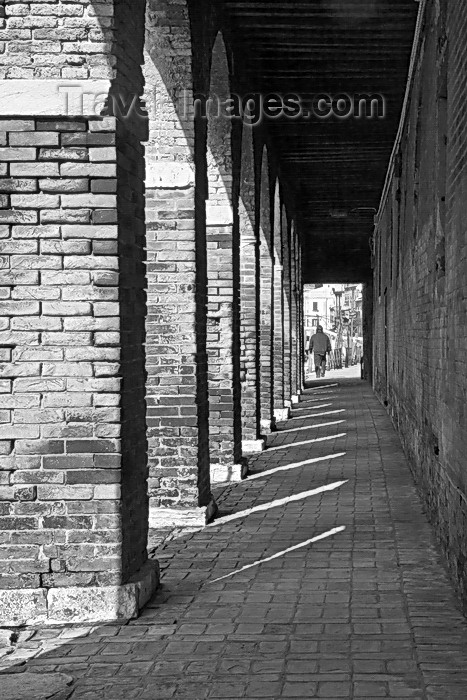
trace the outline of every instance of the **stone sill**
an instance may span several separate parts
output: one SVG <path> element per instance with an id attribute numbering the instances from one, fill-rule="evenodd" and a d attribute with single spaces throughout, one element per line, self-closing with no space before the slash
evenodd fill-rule
<path id="1" fill-rule="evenodd" d="M 49 589 L 10 589 L 0 590 L 0 626 L 11 627 L 27 625 L 52 625 L 74 623 L 98 623 L 132 619 L 138 617 L 139 612 L 150 599 L 159 586 L 159 563 L 150 559 L 127 584 L 117 586 L 53 588 Z"/>

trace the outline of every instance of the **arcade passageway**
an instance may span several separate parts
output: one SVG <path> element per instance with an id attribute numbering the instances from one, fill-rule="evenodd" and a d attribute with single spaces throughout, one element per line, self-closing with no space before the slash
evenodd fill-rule
<path id="1" fill-rule="evenodd" d="M 66 627 L 23 631 L 0 663 L 0 668 L 42 674 L 39 679 L 59 673 L 74 679 L 70 700 L 154 700 L 158 698 L 268 698 L 343 698 L 348 699 L 403 698 L 464 700 L 467 681 L 467 624 L 462 616 L 414 487 L 412 476 L 391 421 L 369 387 L 353 370 L 331 372 L 328 381 L 313 382 L 289 421 L 281 423 L 279 432 L 268 438 L 268 450 L 252 459 L 250 477 L 244 482 L 217 487 L 214 491 L 220 510 L 218 519 L 209 526 L 175 538 L 156 551 L 162 566 L 162 587 L 138 619 L 122 624 Z M 17 688 L 23 674 L 13 676 Z"/>
<path id="2" fill-rule="evenodd" d="M 229 543 L 229 558 L 212 556 L 216 571 L 261 557 L 315 536 L 315 516 L 346 530 L 227 583 L 212 584 L 209 602 L 243 584 L 255 602 L 283 606 L 280 622 L 300 625 L 309 603 L 300 602 L 309 585 L 339 608 L 350 566 L 358 613 L 362 613 L 360 580 L 370 585 L 374 618 L 368 626 L 340 610 L 312 629 L 325 638 L 334 623 L 353 649 L 361 629 L 392 644 L 391 605 L 410 651 L 419 644 L 417 617 L 410 606 L 421 541 L 396 515 L 413 493 L 389 420 L 395 426 L 462 605 L 467 601 L 465 223 L 467 181 L 466 72 L 467 4 L 461 0 L 118 0 L 65 0 L 33 3 L 8 0 L 0 4 L 0 520 L 0 625 L 83 624 L 135 619 L 159 586 L 159 562 L 147 554 L 164 532 L 215 523 L 192 538 L 193 549 L 172 549 L 167 576 L 176 576 L 200 546 L 196 561 L 209 562 L 210 544 Z M 297 413 L 288 425 L 303 437 L 290 450 L 277 444 L 296 435 L 278 431 L 305 396 L 303 284 L 363 283 L 364 379 L 337 387 L 345 402 L 362 396 L 377 424 L 364 425 L 365 458 L 360 463 L 360 423 L 368 413 L 355 416 L 357 452 L 349 458 L 339 412 L 326 422 L 343 434 L 343 456 L 328 464 L 333 484 L 336 470 L 346 483 L 318 496 L 246 517 L 246 529 L 259 518 L 271 523 L 255 532 L 218 520 L 238 495 L 259 504 L 314 488 L 323 465 L 242 482 L 256 458 L 261 468 L 318 458 L 334 441 L 308 442 Z M 276 590 L 293 589 L 292 605 L 267 592 L 263 571 L 284 572 Z M 287 631 L 258 643 L 304 648 L 296 628 Z M 140 620 L 172 614 L 170 598 L 165 607 L 150 607 Z M 320 589 L 313 563 L 318 552 L 324 581 L 343 585 Z M 185 615 L 196 616 L 205 588 L 189 600 Z M 397 459 L 379 456 L 385 445 L 379 422 Z M 391 513 L 382 489 L 387 478 L 395 511 Z M 421 664 L 413 672 L 416 692 L 421 688 Z M 368 558 L 362 554 L 367 535 L 374 546 Z M 389 694 L 392 681 L 379 680 L 377 686 Z M 352 540 L 358 544 L 351 565 L 348 558 Z M 196 653 L 197 641 L 180 646 Z M 363 696 L 357 677 L 352 692 Z"/>

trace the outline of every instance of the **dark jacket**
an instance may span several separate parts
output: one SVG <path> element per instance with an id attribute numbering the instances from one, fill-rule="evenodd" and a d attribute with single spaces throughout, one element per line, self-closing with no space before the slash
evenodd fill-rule
<path id="1" fill-rule="evenodd" d="M 311 336 L 309 344 L 309 351 L 317 354 L 324 355 L 327 353 L 331 352 L 331 343 L 329 337 L 323 332 L 318 332 Z"/>

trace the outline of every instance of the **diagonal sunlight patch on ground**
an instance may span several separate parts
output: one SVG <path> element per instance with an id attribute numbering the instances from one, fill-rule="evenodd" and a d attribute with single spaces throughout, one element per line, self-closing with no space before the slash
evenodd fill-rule
<path id="1" fill-rule="evenodd" d="M 338 414 L 346 411 L 346 409 L 333 409 L 335 410 L 326 411 L 313 414 L 310 414 L 309 418 L 310 417 L 318 417 L 336 414 Z"/>
<path id="2" fill-rule="evenodd" d="M 340 420 L 313 425 L 309 425 L 295 428 L 287 429 L 283 429 L 276 431 L 279 434 L 289 433 L 294 432 L 307 430 L 320 428 L 322 427 L 326 427 L 339 424 L 346 422 L 346 419 L 342 419 Z M 315 416 L 307 416 L 310 418 Z"/>
<path id="3" fill-rule="evenodd" d="M 316 495 L 330 491 L 336 490 L 348 482 L 348 480 L 336 482 L 319 487 L 318 488 L 296 494 L 280 499 L 256 506 L 250 508 L 230 515 L 219 518 L 206 526 L 206 527 L 210 527 L 223 524 L 238 519 L 243 518 L 255 513 L 269 510 Z"/>
<path id="4" fill-rule="evenodd" d="M 315 393 L 313 392 L 319 391 L 333 387 L 337 387 L 340 385 L 337 383 L 332 383 L 334 384 L 325 385 L 317 387 L 314 387 L 309 390 L 310 392 L 311 393 Z"/>
<path id="5" fill-rule="evenodd" d="M 249 481 L 262 478 L 266 476 L 272 475 L 278 472 L 290 470 L 298 468 L 306 465 L 320 462 L 324 461 L 338 458 L 346 455 L 346 452 L 339 452 L 341 453 L 332 454 L 322 457 L 309 459 L 304 461 L 298 462 L 264 471 L 260 473 L 248 476 L 246 480 L 240 483 L 248 484 Z"/>
<path id="6" fill-rule="evenodd" d="M 299 442 L 288 443 L 283 445 L 278 446 L 268 447 L 266 451 L 263 454 L 267 452 L 284 449 L 291 449 L 300 446 L 334 439 L 343 437 L 347 435 L 347 433 L 341 433 L 333 435 L 317 438 Z M 280 433 L 273 433 L 273 435 L 277 435 Z"/>
<path id="7" fill-rule="evenodd" d="M 329 403 L 325 403 L 311 406 L 307 406 L 299 409 L 291 409 L 294 411 L 299 411 L 316 410 L 324 408 L 326 408 L 333 405 L 332 401 Z M 302 416 L 299 416 L 294 418 L 288 419 L 291 420 L 296 420 Z"/>
<path id="8" fill-rule="evenodd" d="M 291 552 L 309 545 L 344 531 L 347 528 L 344 526 L 339 526 L 317 536 L 293 546 L 264 559 L 256 561 L 241 568 L 207 583 L 215 583 L 240 573 L 244 572 L 244 571 L 281 557 Z"/>

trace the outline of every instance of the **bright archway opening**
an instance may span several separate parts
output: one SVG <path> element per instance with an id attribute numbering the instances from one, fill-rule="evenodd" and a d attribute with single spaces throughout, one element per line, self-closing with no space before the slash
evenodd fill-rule
<path id="1" fill-rule="evenodd" d="M 306 284 L 303 289 L 304 327 L 304 336 L 306 356 L 305 371 L 305 380 L 326 377 L 330 372 L 334 376 L 362 376 L 364 359 L 363 302 L 363 285 L 355 283 L 323 283 L 321 284 Z M 318 364 L 317 359 L 320 355 L 321 346 L 327 342 L 319 337 L 321 330 L 329 340 L 325 360 L 321 364 L 320 372 L 315 371 Z M 313 344 L 310 348 L 310 341 L 314 337 Z"/>

